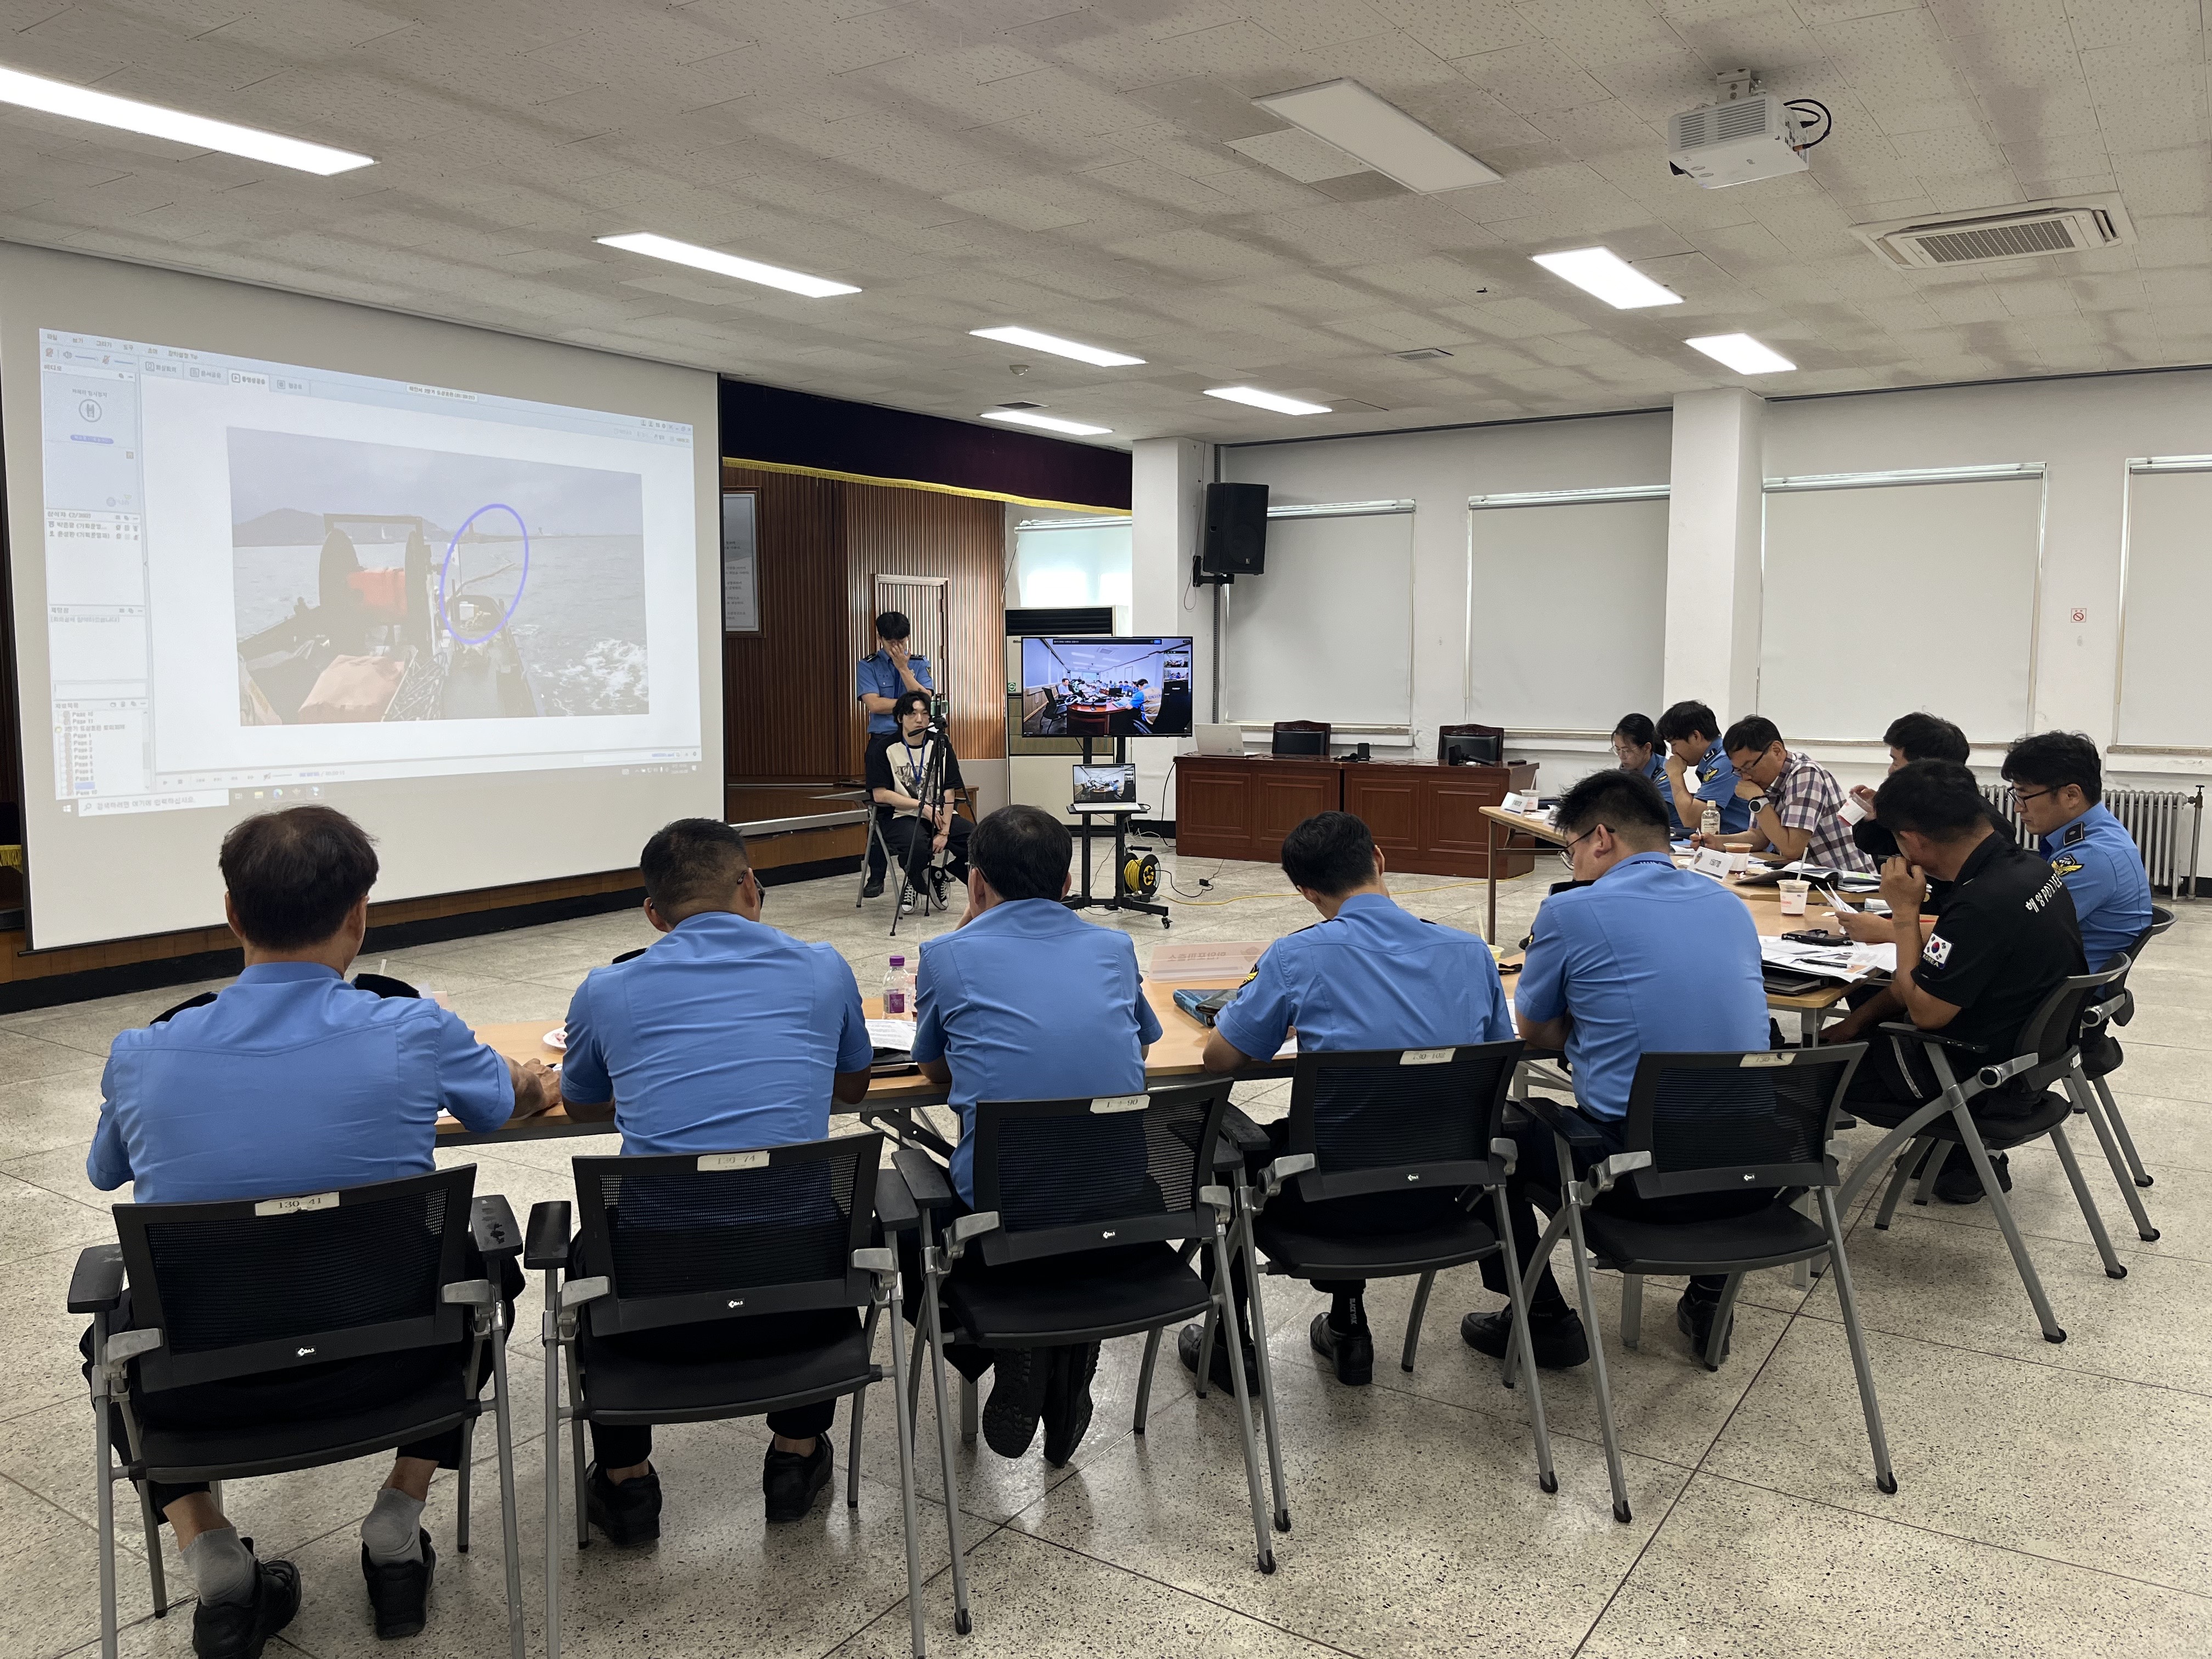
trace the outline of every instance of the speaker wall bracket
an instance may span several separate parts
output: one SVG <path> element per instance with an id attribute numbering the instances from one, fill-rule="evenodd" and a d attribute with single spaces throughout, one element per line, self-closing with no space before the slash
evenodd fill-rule
<path id="1" fill-rule="evenodd" d="M 1233 585 L 1235 579 L 1232 574 L 1207 572 L 1205 568 L 1203 556 L 1194 555 L 1191 584 L 1194 588 L 1208 586 Z"/>

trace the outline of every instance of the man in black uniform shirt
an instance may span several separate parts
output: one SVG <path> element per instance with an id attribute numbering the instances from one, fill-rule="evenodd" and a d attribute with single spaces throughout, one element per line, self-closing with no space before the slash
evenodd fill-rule
<path id="1" fill-rule="evenodd" d="M 867 752 L 866 780 L 885 841 L 907 871 L 908 889 L 919 888 L 932 856 L 949 848 L 951 856 L 943 872 L 933 874 L 936 897 L 942 902 L 948 884 L 964 885 L 968 878 L 967 845 L 972 824 L 957 814 L 948 792 L 963 786 L 957 759 L 945 735 L 930 733 L 930 695 L 920 690 L 899 695 L 893 707 L 898 732 L 884 744 L 872 744 Z M 942 752 L 940 789 L 935 799 L 921 800 L 933 751 Z"/>
<path id="2" fill-rule="evenodd" d="M 1885 865 L 1881 887 L 1902 939 L 1918 938 L 1924 888 L 1931 879 L 1950 884 L 1942 911 L 1908 973 L 1903 951 L 1891 984 L 1824 1033 L 1825 1042 L 1852 1042 L 1874 1033 L 1881 1022 L 1907 1018 L 1919 1029 L 1984 1046 L 1993 1062 L 2014 1057 L 2021 1026 L 2062 980 L 2085 971 L 2076 915 L 2063 879 L 2040 858 L 1996 831 L 1972 774 L 1961 764 L 1921 760 L 1893 771 L 1877 794 L 1878 817 L 1897 839 L 1900 854 Z M 1850 1097 L 1868 1121 L 1893 1126 L 1941 1092 L 1930 1067 L 1917 1051 L 1900 1066 L 1895 1045 L 1876 1040 L 1853 1080 Z M 2040 1094 L 2009 1084 L 1975 1098 L 1972 1115 L 1993 1121 L 2035 1106 Z M 1984 1194 L 1970 1160 L 1954 1156 L 1937 1177 L 1936 1194 L 1950 1203 L 1972 1203 Z M 2010 1189 L 2004 1154 L 1991 1158 L 2002 1187 Z"/>

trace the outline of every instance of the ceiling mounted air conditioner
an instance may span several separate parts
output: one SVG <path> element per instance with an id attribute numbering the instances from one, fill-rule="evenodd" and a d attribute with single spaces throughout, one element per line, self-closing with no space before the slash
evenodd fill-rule
<path id="1" fill-rule="evenodd" d="M 1853 233 L 1894 266 L 1908 269 L 1941 269 L 2043 255 L 2095 250 L 2130 244 L 2135 240 L 2131 224 L 2117 194 L 2023 204 L 1970 214 L 1927 217 L 1852 227 Z"/>

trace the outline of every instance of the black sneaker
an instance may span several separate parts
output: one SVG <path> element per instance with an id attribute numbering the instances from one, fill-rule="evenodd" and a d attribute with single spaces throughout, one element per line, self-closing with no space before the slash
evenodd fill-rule
<path id="1" fill-rule="evenodd" d="M 1218 1339 L 1218 1333 L 1208 1370 L 1209 1385 L 1224 1394 L 1234 1395 L 1234 1383 L 1225 1343 Z M 1204 1327 L 1200 1322 L 1186 1326 L 1178 1334 L 1177 1350 L 1182 1364 L 1196 1376 Z M 1259 1386 L 1255 1357 L 1249 1340 L 1242 1346 L 1248 1395 L 1256 1396 Z"/>
<path id="2" fill-rule="evenodd" d="M 1054 1468 L 1065 1467 L 1083 1439 L 1093 1418 L 1094 1404 L 1089 1388 L 1095 1375 L 1100 1351 L 1097 1343 L 1058 1346 L 1048 1351 L 1048 1382 L 1043 1405 L 1044 1457 Z"/>
<path id="3" fill-rule="evenodd" d="M 362 1551 L 362 1565 L 378 1638 L 384 1640 L 410 1637 L 423 1630 L 427 1616 L 427 1601 L 434 1571 L 435 1554 L 427 1529 L 419 1533 L 421 1559 L 374 1563 L 365 1544 Z"/>
<path id="4" fill-rule="evenodd" d="M 1547 1318 L 1531 1317 L 1529 1323 L 1534 1361 L 1540 1369 L 1565 1370 L 1586 1363 L 1589 1356 L 1587 1337 L 1577 1313 L 1566 1308 L 1559 1314 Z M 1470 1313 L 1463 1318 L 1461 1329 L 1463 1340 L 1476 1351 L 1502 1360 L 1507 1352 L 1513 1335 L 1510 1308 L 1487 1313 Z"/>
<path id="5" fill-rule="evenodd" d="M 766 1521 L 771 1524 L 794 1522 L 805 1517 L 816 1498 L 830 1481 L 834 1462 L 830 1436 L 817 1435 L 814 1451 L 805 1455 L 780 1450 L 771 1445 L 765 1456 L 763 1476 Z"/>
<path id="6" fill-rule="evenodd" d="M 1943 1202 L 1963 1206 L 1978 1202 L 1987 1194 L 1968 1153 L 1961 1147 L 1954 1147 L 1935 1182 L 1935 1195 Z M 1998 1152 L 1990 1155 L 1990 1161 L 2002 1191 L 2012 1191 L 2008 1154 Z"/>
<path id="7" fill-rule="evenodd" d="M 994 1384 L 982 1413 L 983 1437 L 993 1450 L 1009 1459 L 1024 1456 L 1035 1437 L 1041 1419 L 1048 1377 L 1048 1360 L 1043 1350 L 1003 1348 L 994 1351 Z"/>
<path id="8" fill-rule="evenodd" d="M 941 908 L 948 908 L 947 900 L 949 887 L 949 878 L 946 872 L 940 868 L 933 867 L 929 872 L 928 878 L 935 902 Z"/>
<path id="9" fill-rule="evenodd" d="M 1704 1364 L 1711 1338 L 1713 1322 L 1718 1310 L 1718 1302 L 1706 1300 L 1686 1291 L 1677 1303 L 1677 1329 L 1689 1338 L 1693 1355 Z M 1729 1334 L 1723 1336 L 1719 1358 L 1708 1369 L 1717 1369 L 1717 1364 L 1727 1360 L 1732 1344 L 1732 1319 Z"/>
<path id="10" fill-rule="evenodd" d="M 193 1618 L 192 1647 L 198 1659 L 259 1659 L 268 1638 L 288 1626 L 296 1614 L 301 1600 L 298 1568 L 289 1561 L 257 1562 L 255 1583 L 251 1598 L 242 1601 L 197 1605 Z M 252 1540 L 240 1540 L 251 1553 Z"/>
<path id="11" fill-rule="evenodd" d="M 599 1528 L 617 1548 L 636 1547 L 659 1540 L 662 1492 L 656 1471 L 617 1484 L 611 1481 L 595 1462 L 586 1472 L 586 1498 L 588 1522 Z"/>
<path id="12" fill-rule="evenodd" d="M 1371 1334 L 1364 1316 L 1357 1316 L 1346 1330 L 1332 1324 L 1330 1313 L 1316 1313 L 1310 1328 L 1310 1340 L 1315 1351 L 1333 1362 L 1338 1382 L 1349 1387 L 1371 1384 L 1374 1358 Z"/>
<path id="13" fill-rule="evenodd" d="M 885 884 L 884 876 L 878 875 L 870 877 L 862 889 L 861 896 L 865 900 L 882 896 Z"/>

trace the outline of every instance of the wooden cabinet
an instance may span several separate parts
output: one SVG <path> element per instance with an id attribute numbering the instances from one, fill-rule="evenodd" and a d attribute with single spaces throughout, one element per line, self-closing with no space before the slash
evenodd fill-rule
<path id="1" fill-rule="evenodd" d="M 1177 852 L 1189 857 L 1273 861 L 1279 859 L 1283 836 L 1304 818 L 1342 806 L 1341 766 L 1334 762 L 1265 757 L 1208 757 L 1192 754 L 1177 757 L 1176 780 Z"/>
<path id="2" fill-rule="evenodd" d="M 1533 763 L 1493 767 L 1280 759 L 1267 756 L 1221 757 L 1183 755 L 1176 761 L 1177 850 L 1187 856 L 1273 862 L 1279 858 L 1282 837 L 1302 819 L 1325 810 L 1347 811 L 1365 822 L 1390 872 L 1479 878 L 1488 873 L 1486 824 L 1480 809 L 1501 804 L 1509 789 L 1533 789 L 1536 769 Z M 1500 858 L 1500 877 L 1528 873 L 1535 855 L 1523 851 Z"/>

